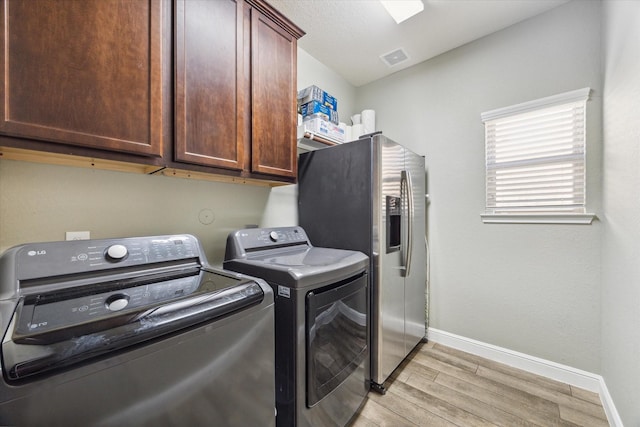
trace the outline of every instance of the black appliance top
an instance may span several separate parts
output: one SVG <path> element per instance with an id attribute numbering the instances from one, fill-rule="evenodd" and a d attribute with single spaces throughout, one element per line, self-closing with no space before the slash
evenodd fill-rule
<path id="1" fill-rule="evenodd" d="M 3 375 L 7 381 L 19 381 L 150 340 L 224 316 L 245 307 L 260 303 L 264 297 L 264 290 L 255 280 L 238 274 L 215 270 L 209 267 L 198 240 L 190 234 L 112 239 L 34 243 L 17 246 L 6 251 L 0 258 L 0 325 L 8 325 L 2 344 Z"/>
<path id="2" fill-rule="evenodd" d="M 224 264 L 224 268 L 261 278 L 273 284 L 296 288 L 333 283 L 363 272 L 368 268 L 369 258 L 361 252 L 338 249 L 313 247 L 302 227 L 279 227 L 277 228 L 254 228 L 235 231 L 228 236 Z"/>

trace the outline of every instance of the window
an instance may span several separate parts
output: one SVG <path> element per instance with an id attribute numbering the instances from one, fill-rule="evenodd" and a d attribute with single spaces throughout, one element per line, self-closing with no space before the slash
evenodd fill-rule
<path id="1" fill-rule="evenodd" d="M 481 114 L 485 127 L 486 161 L 486 211 L 482 217 L 484 222 L 516 222 L 553 223 L 557 222 L 590 223 L 593 218 L 593 214 L 586 214 L 585 205 L 586 200 L 585 157 L 586 137 L 585 133 L 586 105 L 590 90 L 587 88 L 488 112 Z"/>

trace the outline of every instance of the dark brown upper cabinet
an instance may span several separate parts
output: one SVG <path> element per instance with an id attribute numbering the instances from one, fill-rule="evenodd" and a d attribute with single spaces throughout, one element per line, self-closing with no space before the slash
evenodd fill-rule
<path id="1" fill-rule="evenodd" d="M 296 126 L 296 68 L 297 40 L 304 33 L 264 2 L 243 0 L 202 1 L 176 0 L 175 18 L 176 94 L 175 105 L 176 161 L 243 171 L 248 176 L 263 174 L 294 180 L 297 173 Z"/>
<path id="2" fill-rule="evenodd" d="M 245 151 L 246 91 L 243 74 L 245 61 L 244 54 L 243 16 L 244 2 L 227 0 L 217 1 L 201 1 L 177 0 L 175 16 L 175 58 L 176 66 L 175 79 L 176 92 L 175 97 L 176 161 L 239 170 L 244 168 Z"/>
<path id="3" fill-rule="evenodd" d="M 296 178 L 297 170 L 296 114 L 297 110 L 296 98 L 297 84 L 297 38 L 265 15 L 255 7 L 251 12 L 251 54 L 252 128 L 252 158 L 251 167 L 253 172 L 269 174 L 292 178 Z"/>
<path id="4" fill-rule="evenodd" d="M 164 26 L 162 2 L 154 0 L 39 0 L 35 1 L 5 0 L 0 11 L 1 46 L 0 132 L 5 135 L 153 157 L 162 156 L 164 139 L 163 112 L 163 62 L 162 34 L 170 29 Z"/>
<path id="5" fill-rule="evenodd" d="M 29 158 L 48 152 L 154 166 L 149 171 L 184 176 L 184 171 L 202 173 L 269 183 L 295 181 L 297 171 L 296 128 L 296 67 L 297 39 L 305 33 L 262 0 L 3 0 L 0 15 L 1 35 L 0 146 L 30 150 Z"/>

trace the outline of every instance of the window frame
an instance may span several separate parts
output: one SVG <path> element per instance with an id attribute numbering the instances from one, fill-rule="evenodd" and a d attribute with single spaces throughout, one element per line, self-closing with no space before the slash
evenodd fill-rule
<path id="1" fill-rule="evenodd" d="M 489 192 L 487 185 L 487 178 L 489 171 L 489 166 L 485 155 L 485 212 L 481 214 L 482 223 L 524 223 L 547 224 L 591 224 L 596 215 L 592 213 L 586 213 L 587 200 L 585 193 L 584 212 L 555 212 L 553 208 L 548 211 L 536 211 L 524 209 L 515 209 L 510 212 L 493 212 L 487 203 Z M 514 116 L 571 103 L 584 102 L 585 106 L 584 118 L 586 123 L 587 115 L 587 104 L 591 89 L 588 87 L 510 106 L 488 111 L 480 115 L 486 130 L 486 122 Z M 586 168 L 587 137 L 585 132 L 584 143 L 584 167 Z M 487 140 L 485 132 L 485 153 L 487 149 Z M 585 173 L 584 189 L 586 193 L 586 171 Z"/>

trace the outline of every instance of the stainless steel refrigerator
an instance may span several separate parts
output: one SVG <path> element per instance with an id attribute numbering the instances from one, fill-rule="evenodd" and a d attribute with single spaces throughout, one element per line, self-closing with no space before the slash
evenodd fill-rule
<path id="1" fill-rule="evenodd" d="M 369 331 L 371 355 L 370 366 L 370 386 L 381 393 L 385 392 L 384 382 L 411 351 L 425 337 L 426 269 L 425 224 L 425 159 L 378 133 L 352 142 L 301 154 L 298 167 L 298 196 L 299 222 L 316 246 L 356 250 L 363 252 L 370 257 L 370 320 Z"/>

